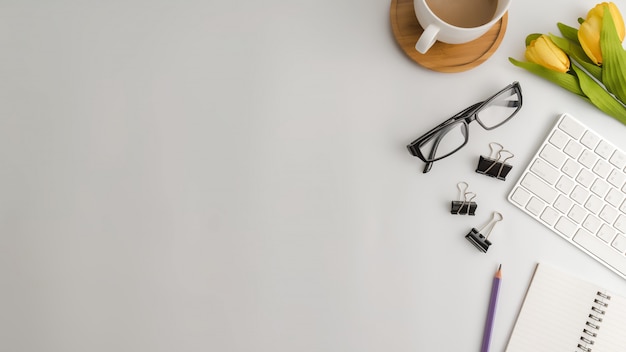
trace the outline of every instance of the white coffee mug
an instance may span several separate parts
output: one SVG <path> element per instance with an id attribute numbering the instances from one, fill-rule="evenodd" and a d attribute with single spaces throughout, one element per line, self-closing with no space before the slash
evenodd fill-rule
<path id="1" fill-rule="evenodd" d="M 478 38 L 484 34 L 500 20 L 508 10 L 511 0 L 414 0 L 414 7 L 417 19 L 424 31 L 415 45 L 416 50 L 424 55 L 436 41 L 452 44 L 466 43 Z"/>

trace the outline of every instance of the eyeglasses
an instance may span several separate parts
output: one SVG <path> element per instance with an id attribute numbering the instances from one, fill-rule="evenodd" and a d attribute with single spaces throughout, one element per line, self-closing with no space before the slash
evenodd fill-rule
<path id="1" fill-rule="evenodd" d="M 423 173 L 429 172 L 434 162 L 449 156 L 465 146 L 468 141 L 468 124 L 475 120 L 486 130 L 491 130 L 500 126 L 512 118 L 522 108 L 522 94 L 519 82 L 514 82 L 491 97 L 467 108 L 453 116 L 412 142 L 407 147 L 410 153 L 426 163 Z"/>

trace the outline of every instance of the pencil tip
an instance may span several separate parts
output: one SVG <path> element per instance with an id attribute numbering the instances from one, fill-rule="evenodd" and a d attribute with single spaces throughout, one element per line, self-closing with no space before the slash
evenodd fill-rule
<path id="1" fill-rule="evenodd" d="M 502 264 L 500 264 L 498 268 L 498 270 L 501 270 Z"/>

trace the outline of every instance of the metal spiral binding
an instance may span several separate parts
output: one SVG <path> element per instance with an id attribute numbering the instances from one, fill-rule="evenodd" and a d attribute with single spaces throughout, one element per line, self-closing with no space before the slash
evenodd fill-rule
<path id="1" fill-rule="evenodd" d="M 591 308 L 591 312 L 588 316 L 588 319 L 582 332 L 584 333 L 580 337 L 580 341 L 577 346 L 580 351 L 587 352 L 593 352 L 592 347 L 596 341 L 593 339 L 597 337 L 597 332 L 600 328 L 600 324 L 603 320 L 603 317 L 606 313 L 606 309 L 611 298 L 611 296 L 598 290 L 596 294 L 599 298 L 594 298 L 594 304 Z"/>

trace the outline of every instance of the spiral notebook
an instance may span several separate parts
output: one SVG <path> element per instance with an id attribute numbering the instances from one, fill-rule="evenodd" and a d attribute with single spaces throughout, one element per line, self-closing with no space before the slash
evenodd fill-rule
<path id="1" fill-rule="evenodd" d="M 538 264 L 527 292 L 506 349 L 506 352 L 539 352 L 544 351 L 557 352 L 561 351 L 594 352 L 607 352 L 626 351 L 626 298 L 607 291 L 595 284 L 569 275 L 544 264 Z"/>

